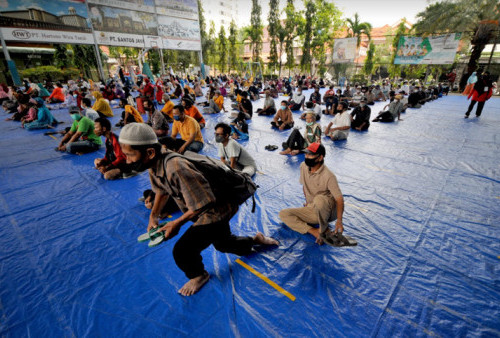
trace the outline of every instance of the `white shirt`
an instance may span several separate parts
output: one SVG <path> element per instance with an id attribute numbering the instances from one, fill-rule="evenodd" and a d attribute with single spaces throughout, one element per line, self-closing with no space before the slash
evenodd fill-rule
<path id="1" fill-rule="evenodd" d="M 348 126 L 349 128 L 351 125 L 351 118 L 350 114 L 346 111 L 343 112 L 336 115 L 335 116 L 332 122 L 335 127 L 344 127 Z M 349 132 L 350 128 L 349 129 L 343 130 L 338 130 L 339 133 L 345 135 L 346 139 L 349 134 Z"/>
<path id="2" fill-rule="evenodd" d="M 292 100 L 297 104 L 301 104 L 303 99 L 305 99 L 305 96 L 301 93 L 299 96 L 298 92 L 295 92 L 292 97 Z"/>
<path id="3" fill-rule="evenodd" d="M 256 164 L 254 159 L 250 155 L 241 145 L 234 140 L 235 139 L 230 138 L 227 145 L 224 147 L 223 143 L 218 143 L 218 155 L 220 158 L 224 158 L 229 162 L 232 157 L 235 157 L 238 165 L 242 167 L 249 166 L 256 168 Z"/>

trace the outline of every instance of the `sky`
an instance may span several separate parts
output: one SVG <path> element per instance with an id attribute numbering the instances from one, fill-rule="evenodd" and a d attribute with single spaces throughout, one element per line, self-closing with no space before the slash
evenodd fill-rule
<path id="1" fill-rule="evenodd" d="M 344 18 L 352 18 L 357 11 L 361 21 L 371 23 L 373 27 L 379 27 L 387 24 L 392 25 L 404 17 L 411 23 L 415 23 L 417 14 L 425 9 L 430 2 L 427 0 L 327 0 L 335 3 L 344 14 Z M 239 13 L 240 17 L 238 21 L 239 26 L 250 25 L 251 0 L 237 0 L 239 6 Z M 262 21 L 267 24 L 267 18 L 269 10 L 268 0 L 259 0 L 262 7 Z M 296 8 L 303 9 L 303 1 L 299 0 L 295 0 L 295 4 Z M 287 0 L 280 0 L 280 8 L 283 8 Z"/>

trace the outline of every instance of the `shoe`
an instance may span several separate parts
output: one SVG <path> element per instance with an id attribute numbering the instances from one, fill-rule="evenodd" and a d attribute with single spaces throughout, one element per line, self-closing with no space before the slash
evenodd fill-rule
<path id="1" fill-rule="evenodd" d="M 162 231 L 158 231 L 158 229 L 151 229 L 150 231 L 139 236 L 137 239 L 138 242 L 144 242 L 148 240 L 154 240 L 159 237 L 163 237 L 163 233 Z"/>
<path id="2" fill-rule="evenodd" d="M 334 233 L 330 231 L 320 234 L 320 238 L 327 244 L 331 246 L 337 247 L 348 246 L 355 246 L 358 244 L 357 243 L 352 237 L 346 236 L 340 233 Z"/>
<path id="3" fill-rule="evenodd" d="M 469 118 L 469 115 L 467 114 L 465 114 L 464 118 L 467 119 Z"/>

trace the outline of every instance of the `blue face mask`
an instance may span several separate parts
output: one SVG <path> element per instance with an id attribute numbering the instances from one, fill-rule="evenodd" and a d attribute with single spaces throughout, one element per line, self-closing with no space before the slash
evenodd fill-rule
<path id="1" fill-rule="evenodd" d="M 180 116 L 176 115 L 174 115 L 173 118 L 175 121 L 179 121 L 180 120 Z"/>
<path id="2" fill-rule="evenodd" d="M 79 114 L 71 114 L 71 118 L 75 121 L 78 121 L 81 117 L 81 115 Z"/>

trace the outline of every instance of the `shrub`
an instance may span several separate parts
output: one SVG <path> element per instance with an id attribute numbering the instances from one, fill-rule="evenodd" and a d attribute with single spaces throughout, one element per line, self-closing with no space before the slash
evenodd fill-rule
<path id="1" fill-rule="evenodd" d="M 64 80 L 75 78 L 79 75 L 80 71 L 76 68 L 72 68 L 60 69 L 54 66 L 41 66 L 39 67 L 31 68 L 20 71 L 23 78 L 27 78 L 31 81 L 37 82 L 41 82 L 46 79 L 49 79 L 53 81 Z"/>

